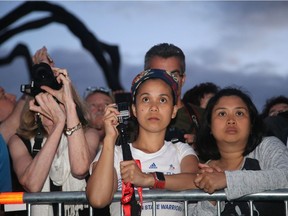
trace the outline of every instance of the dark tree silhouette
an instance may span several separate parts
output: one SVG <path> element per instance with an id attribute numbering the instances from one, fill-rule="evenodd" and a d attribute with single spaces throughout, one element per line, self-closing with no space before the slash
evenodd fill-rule
<path id="1" fill-rule="evenodd" d="M 4 58 L 0 59 L 0 65 L 3 65 L 11 63 L 14 59 L 15 57 L 19 56 L 23 56 L 26 62 L 27 67 L 28 71 L 31 71 L 32 65 L 32 61 L 30 53 L 26 45 L 22 44 L 18 44 L 12 51 L 11 53 Z"/>
<path id="2" fill-rule="evenodd" d="M 42 1 L 27 1 L 1 19 L 0 20 L 0 45 L 15 35 L 20 33 L 24 31 L 33 29 L 40 28 L 51 23 L 56 22 L 66 25 L 73 34 L 80 39 L 82 46 L 86 49 L 91 53 L 95 60 L 99 64 L 102 69 L 107 82 L 109 87 L 113 90 L 122 90 L 123 88 L 120 83 L 119 75 L 120 65 L 120 56 L 118 46 L 110 45 L 100 41 L 93 35 L 79 19 L 72 14 L 67 11 L 63 8 L 57 5 Z M 51 15 L 45 18 L 29 22 L 22 25 L 13 29 L 9 29 L 9 25 L 26 15 L 30 13 L 36 11 L 42 11 L 51 12 Z M 15 58 L 15 54 L 13 51 L 9 57 L 11 59 Z M 0 65 L 5 63 L 8 61 L 0 61 Z"/>

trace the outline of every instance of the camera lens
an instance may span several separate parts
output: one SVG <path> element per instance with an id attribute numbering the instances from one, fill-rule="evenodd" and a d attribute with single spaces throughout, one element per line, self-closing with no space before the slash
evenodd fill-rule
<path id="1" fill-rule="evenodd" d="M 37 64 L 33 65 L 31 74 L 32 78 L 32 80 L 34 83 L 34 87 L 32 90 L 34 95 L 36 95 L 41 92 L 42 92 L 42 89 L 40 87 L 44 85 L 49 87 L 55 90 L 59 90 L 62 86 L 62 84 L 59 84 L 51 68 L 48 64 L 44 63 L 39 63 L 41 64 Z"/>
<path id="2" fill-rule="evenodd" d="M 41 64 L 37 64 L 33 65 L 32 70 L 32 79 L 37 82 L 41 82 L 39 84 L 48 80 L 49 80 L 54 77 L 53 71 L 52 70 L 48 64 L 44 63 L 39 63 Z"/>

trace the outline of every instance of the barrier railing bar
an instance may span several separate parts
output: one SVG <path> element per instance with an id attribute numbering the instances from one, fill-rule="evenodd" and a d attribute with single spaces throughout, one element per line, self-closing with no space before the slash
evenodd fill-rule
<path id="1" fill-rule="evenodd" d="M 123 209 L 121 204 L 120 206 L 120 210 L 121 216 L 124 216 L 124 213 L 122 209 Z"/>
<path id="2" fill-rule="evenodd" d="M 152 216 L 156 216 L 156 201 L 153 201 L 152 204 Z"/>
<path id="3" fill-rule="evenodd" d="M 221 210 L 220 201 L 217 201 L 216 205 L 217 203 L 217 216 L 220 216 L 221 214 Z"/>
<path id="4" fill-rule="evenodd" d="M 206 193 L 200 190 L 189 190 L 176 192 L 174 191 L 164 191 L 166 190 L 156 191 L 151 190 L 143 192 L 143 201 L 151 201 L 155 200 L 158 201 L 181 201 L 185 200 L 192 201 L 202 201 L 207 200 L 211 201 L 214 200 L 225 201 L 227 200 L 226 195 L 224 191 L 218 191 L 212 194 Z M 287 200 L 288 202 L 288 189 L 277 189 L 279 190 L 268 191 L 257 193 L 246 195 L 236 200 L 241 201 L 251 201 L 249 200 L 257 201 L 274 200 L 272 201 Z M 113 201 L 119 201 L 121 197 L 121 193 L 117 192 L 114 197 Z M 138 198 L 138 195 L 135 196 Z"/>
<path id="5" fill-rule="evenodd" d="M 250 216 L 253 216 L 253 202 L 251 199 L 249 202 Z"/>
<path id="6" fill-rule="evenodd" d="M 29 203 L 28 202 L 27 207 L 28 216 L 31 216 L 31 204 Z"/>
<path id="7" fill-rule="evenodd" d="M 190 190 L 175 192 L 176 191 L 156 190 L 148 190 L 143 192 L 143 201 L 184 201 L 182 200 L 192 201 L 215 200 L 222 201 L 226 200 L 226 196 L 224 191 L 218 191 L 212 194 L 206 193 L 200 190 Z M 73 192 L 60 192 L 50 192 L 24 193 L 23 198 L 23 203 L 39 203 L 37 204 L 46 203 L 55 203 L 64 202 L 68 204 L 74 204 L 79 203 L 88 204 L 85 192 L 81 191 Z M 281 189 L 277 190 L 269 191 L 247 195 L 242 197 L 236 200 L 247 201 L 251 201 L 249 200 L 258 201 L 269 200 L 273 201 L 282 200 L 288 200 L 288 189 Z M 113 202 L 121 200 L 122 193 L 117 191 L 113 198 Z M 8 202 L 5 199 L 6 193 L 0 193 L 0 204 L 5 204 Z M 139 199 L 138 194 L 136 194 L 136 198 Z M 11 193 L 8 194 L 11 196 Z"/>
<path id="8" fill-rule="evenodd" d="M 58 215 L 61 216 L 62 216 L 62 210 L 63 206 L 62 203 L 58 203 Z"/>
<path id="9" fill-rule="evenodd" d="M 184 201 L 184 210 L 185 216 L 188 216 L 188 201 Z"/>
<path id="10" fill-rule="evenodd" d="M 206 200 L 211 201 L 216 200 L 217 206 L 217 215 L 220 216 L 221 208 L 220 201 L 226 201 L 227 199 L 226 195 L 224 191 L 218 191 L 212 194 L 206 193 L 200 190 L 190 190 L 175 192 L 176 191 L 156 190 L 144 190 L 143 193 L 143 200 L 146 202 L 152 202 L 153 206 L 152 212 L 154 216 L 156 216 L 157 211 L 157 207 L 156 202 L 167 201 L 184 201 L 185 216 L 189 215 L 188 214 L 188 202 L 193 201 L 202 201 Z M 63 206 L 63 204 L 76 204 L 80 203 L 84 204 L 88 204 L 88 201 L 86 197 L 86 193 L 84 191 L 66 192 L 58 192 L 50 192 L 28 193 L 24 192 L 22 202 L 27 204 L 28 216 L 32 215 L 31 214 L 31 204 L 46 204 L 57 203 L 60 210 Z M 250 194 L 237 199 L 237 201 L 249 201 L 250 207 L 250 215 L 253 216 L 253 201 L 263 201 L 267 200 L 274 201 L 284 201 L 285 205 L 285 210 L 286 216 L 288 216 L 288 189 L 279 189 L 277 190 L 267 191 L 259 193 Z M 15 203 L 13 199 L 13 192 L 8 193 L 0 193 L 0 204 L 9 204 L 11 201 L 11 204 Z M 119 202 L 123 194 L 119 191 L 114 196 L 112 202 Z M 15 198 L 18 204 L 21 198 L 17 192 L 15 192 Z M 93 210 L 90 206 L 90 216 L 94 215 L 93 214 Z M 136 194 L 136 199 L 139 199 L 138 194 Z M 61 216 L 61 211 L 59 211 L 59 215 Z"/>

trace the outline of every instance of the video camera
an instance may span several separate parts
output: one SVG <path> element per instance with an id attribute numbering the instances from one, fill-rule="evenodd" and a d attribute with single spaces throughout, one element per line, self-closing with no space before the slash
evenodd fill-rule
<path id="1" fill-rule="evenodd" d="M 122 123 L 126 125 L 128 124 L 128 121 L 130 117 L 130 113 L 129 104 L 126 102 L 120 102 L 122 103 L 117 103 L 117 108 L 120 113 L 118 116 L 119 123 L 121 124 Z"/>
<path id="2" fill-rule="evenodd" d="M 171 141 L 173 143 L 181 142 L 185 143 L 186 141 L 184 137 L 184 135 L 188 133 L 184 129 L 180 129 L 175 127 L 168 127 L 165 135 L 165 140 L 167 141 Z"/>
<path id="3" fill-rule="evenodd" d="M 59 90 L 62 86 L 62 84 L 57 82 L 57 80 L 50 66 L 46 63 L 41 62 L 43 63 L 36 64 L 32 66 L 31 77 L 32 79 L 31 84 L 22 84 L 20 87 L 20 91 L 23 93 L 30 95 L 34 97 L 38 94 L 42 92 L 44 92 L 40 87 L 44 85 L 49 87 L 55 90 Z"/>

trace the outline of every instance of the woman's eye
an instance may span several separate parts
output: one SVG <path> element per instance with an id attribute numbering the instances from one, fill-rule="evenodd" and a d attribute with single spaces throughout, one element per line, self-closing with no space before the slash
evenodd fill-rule
<path id="1" fill-rule="evenodd" d="M 143 100 L 141 101 L 145 102 L 149 102 L 149 98 L 145 97 L 141 99 Z"/>
<path id="2" fill-rule="evenodd" d="M 161 98 L 160 101 L 160 103 L 164 103 L 168 100 L 165 98 Z"/>
<path id="3" fill-rule="evenodd" d="M 245 114 L 241 111 L 237 111 L 236 114 L 236 116 L 243 116 Z"/>
<path id="4" fill-rule="evenodd" d="M 223 117 L 224 116 L 227 114 L 224 112 L 219 112 L 218 115 L 219 116 Z"/>

